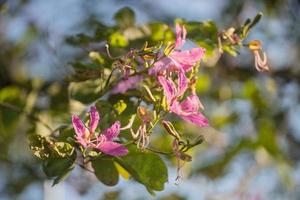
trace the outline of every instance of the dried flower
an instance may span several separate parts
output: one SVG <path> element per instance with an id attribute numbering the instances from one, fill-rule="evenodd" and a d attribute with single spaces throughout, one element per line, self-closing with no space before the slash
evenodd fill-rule
<path id="1" fill-rule="evenodd" d="M 268 64 L 267 57 L 266 53 L 262 50 L 262 45 L 260 40 L 251 40 L 247 45 L 248 47 L 253 53 L 255 61 L 255 67 L 257 70 L 258 71 L 269 71 L 270 69 L 269 65 Z"/>

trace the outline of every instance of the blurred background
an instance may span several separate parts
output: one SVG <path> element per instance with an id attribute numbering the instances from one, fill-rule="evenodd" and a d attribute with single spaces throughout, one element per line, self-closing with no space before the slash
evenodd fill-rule
<path id="1" fill-rule="evenodd" d="M 300 84 L 300 0 L 163 0 L 142 0 L 136 1 L 112 0 L 108 1 L 92 0 L 88 1 L 72 0 L 49 1 L 45 0 L 0 0 L 0 200 L 15 199 L 25 200 L 54 199 L 117 199 L 206 200 L 232 199 L 257 200 L 295 200 L 300 199 L 300 105 L 299 100 Z M 77 48 L 70 44 L 68 37 L 80 33 L 89 34 L 94 32 L 95 22 L 107 25 L 114 25 L 113 14 L 125 6 L 132 8 L 136 15 L 136 20 L 139 25 L 152 21 L 162 21 L 172 26 L 175 18 L 182 18 L 188 21 L 202 21 L 210 19 L 216 22 L 220 30 L 243 23 L 247 17 L 253 17 L 259 12 L 264 12 L 264 18 L 251 32 L 247 40 L 256 39 L 262 40 L 264 49 L 268 55 L 270 65 L 272 69 L 270 73 L 259 73 L 255 71 L 253 57 L 247 49 L 242 49 L 239 56 L 234 57 L 224 54 L 215 65 L 205 63 L 200 71 L 197 92 L 205 106 L 205 113 L 210 121 L 210 127 L 199 130 L 189 124 L 181 123 L 180 127 L 195 133 L 200 133 L 205 136 L 206 142 L 192 151 L 193 162 L 186 164 L 183 169 L 184 177 L 178 185 L 175 184 L 176 170 L 169 161 L 169 181 L 164 191 L 160 192 L 154 197 L 150 196 L 140 184 L 123 180 L 115 187 L 110 188 L 99 183 L 94 176 L 77 167 L 64 182 L 51 188 L 51 181 L 47 181 L 37 160 L 32 156 L 26 138 L 26 133 L 35 132 L 43 134 L 49 131 L 42 123 L 46 122 L 49 126 L 54 128 L 70 119 L 71 112 L 68 91 L 68 85 L 63 79 L 73 71 L 69 61 L 88 56 L 89 49 Z M 36 123 L 37 116 L 42 122 Z"/>

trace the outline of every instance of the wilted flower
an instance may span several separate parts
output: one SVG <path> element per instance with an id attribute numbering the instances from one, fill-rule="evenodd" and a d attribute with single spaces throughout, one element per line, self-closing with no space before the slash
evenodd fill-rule
<path id="1" fill-rule="evenodd" d="M 148 145 L 150 141 L 149 135 L 147 135 L 147 123 L 148 125 L 151 121 L 151 117 L 149 113 L 145 107 L 139 106 L 137 110 L 138 115 L 142 122 L 137 131 L 136 130 L 136 134 L 131 128 L 131 133 L 133 138 L 137 140 L 137 146 L 142 149 L 145 149 Z"/>
<path id="2" fill-rule="evenodd" d="M 109 128 L 108 128 L 98 135 L 95 134 L 95 131 L 98 125 L 100 118 L 95 106 L 90 107 L 90 121 L 89 128 L 86 128 L 82 121 L 81 120 L 77 115 L 73 115 L 72 117 L 72 121 L 73 125 L 76 135 L 75 137 L 78 143 L 79 143 L 85 148 L 93 148 L 98 150 L 106 154 L 114 156 L 122 156 L 127 154 L 128 152 L 127 148 L 123 146 L 123 145 L 116 142 L 113 142 L 113 139 L 117 137 L 119 135 L 120 129 L 120 123 L 121 122 L 117 121 Z"/>
<path id="3" fill-rule="evenodd" d="M 255 61 L 255 68 L 259 71 L 269 71 L 270 69 L 268 64 L 267 57 L 266 53 L 262 50 L 261 46 L 261 42 L 258 40 L 253 40 L 249 42 L 247 46 L 253 53 Z"/>

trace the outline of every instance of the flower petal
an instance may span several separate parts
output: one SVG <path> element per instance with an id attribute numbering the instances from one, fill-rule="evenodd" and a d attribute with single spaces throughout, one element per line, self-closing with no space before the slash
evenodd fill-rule
<path id="1" fill-rule="evenodd" d="M 158 80 L 159 82 L 162 86 L 164 90 L 165 96 L 166 94 L 167 102 L 170 104 L 175 96 L 176 94 L 176 89 L 175 85 L 173 81 L 169 80 L 163 76 L 158 76 Z"/>
<path id="2" fill-rule="evenodd" d="M 76 135 L 76 139 L 82 146 L 87 147 L 86 132 L 87 131 L 83 123 L 79 117 L 75 115 L 73 115 L 72 118 L 72 122 Z"/>
<path id="3" fill-rule="evenodd" d="M 174 101 L 172 105 L 170 107 L 170 111 L 174 113 L 186 121 L 192 122 L 193 123 L 199 126 L 206 126 L 208 125 L 208 121 L 204 115 L 198 111 L 199 109 L 202 105 L 197 95 L 191 95 L 185 99 L 182 103 L 177 102 L 179 101 Z"/>
<path id="4" fill-rule="evenodd" d="M 198 108 L 203 108 L 203 107 L 198 97 L 198 96 L 193 94 L 193 95 L 188 96 L 182 103 L 180 103 L 181 108 L 183 112 L 187 112 L 191 113 L 196 112 L 200 109 Z"/>
<path id="5" fill-rule="evenodd" d="M 112 94 L 124 93 L 128 90 L 136 88 L 139 83 L 143 80 L 143 76 L 141 75 L 136 75 L 138 76 L 133 76 L 119 82 L 111 91 Z"/>
<path id="6" fill-rule="evenodd" d="M 148 74 L 151 75 L 156 75 L 168 69 L 171 63 L 172 64 L 173 64 L 171 59 L 167 58 L 169 57 L 165 57 L 160 60 L 154 63 L 153 67 L 148 70 Z"/>
<path id="7" fill-rule="evenodd" d="M 85 135 L 85 127 L 83 123 L 80 118 L 76 115 L 73 115 L 72 118 L 72 123 L 77 136 L 81 136 L 80 137 Z"/>
<path id="8" fill-rule="evenodd" d="M 187 32 L 186 31 L 185 27 L 183 25 L 177 24 L 176 25 L 176 37 L 175 48 L 177 49 L 183 46 L 185 42 Z"/>
<path id="9" fill-rule="evenodd" d="M 93 134 L 96 129 L 98 125 L 98 123 L 100 119 L 99 113 L 98 112 L 95 106 L 91 106 L 90 111 L 90 123 L 89 127 L 90 129 L 90 133 Z"/>
<path id="10" fill-rule="evenodd" d="M 111 141 L 113 138 L 117 137 L 120 131 L 120 126 L 121 126 L 119 121 L 116 121 L 111 127 L 104 130 L 102 134 L 104 134 L 106 137 L 107 141 Z"/>
<path id="11" fill-rule="evenodd" d="M 121 144 L 114 142 L 108 141 L 104 143 L 98 147 L 99 150 L 104 153 L 112 156 L 122 156 L 127 154 L 128 153 L 128 149 Z"/>
<path id="12" fill-rule="evenodd" d="M 192 123 L 201 127 L 209 126 L 208 125 L 208 121 L 204 115 L 202 113 L 198 112 L 199 113 L 192 114 L 185 116 L 179 116 L 186 121 L 188 121 Z"/>
<path id="13" fill-rule="evenodd" d="M 185 92 L 188 87 L 188 80 L 184 73 L 183 72 L 179 72 L 178 77 L 178 89 L 177 96 L 182 96 Z"/>
<path id="14" fill-rule="evenodd" d="M 203 48 L 192 48 L 194 49 L 183 51 L 173 51 L 169 56 L 170 59 L 179 67 L 184 68 L 182 69 L 186 72 L 190 70 L 203 56 L 205 53 L 205 49 Z"/>

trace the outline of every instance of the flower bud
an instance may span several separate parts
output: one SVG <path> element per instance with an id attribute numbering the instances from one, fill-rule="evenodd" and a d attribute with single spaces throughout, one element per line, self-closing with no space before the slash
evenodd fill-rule
<path id="1" fill-rule="evenodd" d="M 140 118 L 144 123 L 148 123 L 151 122 L 152 118 L 150 114 L 146 108 L 142 106 L 139 106 L 137 109 L 137 113 Z"/>
<path id="2" fill-rule="evenodd" d="M 179 152 L 179 158 L 184 161 L 187 162 L 191 162 L 192 160 L 192 156 L 189 155 L 185 153 L 181 152 Z"/>

